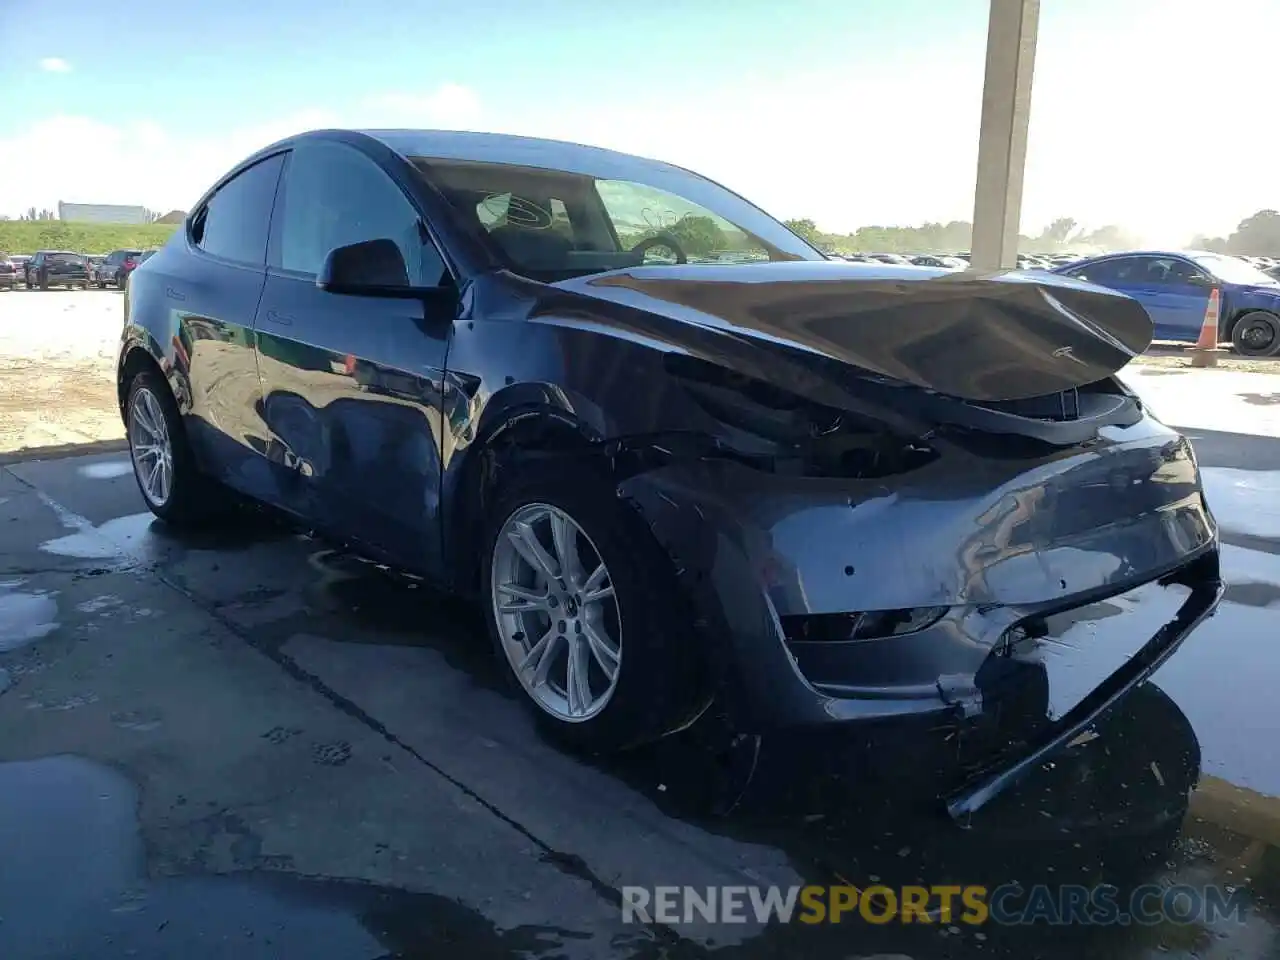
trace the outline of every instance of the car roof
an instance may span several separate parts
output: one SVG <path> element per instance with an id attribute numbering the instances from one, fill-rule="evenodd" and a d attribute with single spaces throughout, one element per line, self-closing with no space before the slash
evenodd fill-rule
<path id="1" fill-rule="evenodd" d="M 661 161 L 573 142 L 504 134 L 425 129 L 367 129 L 355 131 L 378 141 L 402 156 L 503 163 L 576 172 L 584 172 L 601 166 L 632 165 L 638 162 L 679 169 Z"/>
<path id="2" fill-rule="evenodd" d="M 1216 254 L 1210 251 L 1198 250 L 1127 250 L 1093 255 L 1081 259 L 1088 260 L 1097 260 L 1109 258 L 1133 256 L 1166 257 L 1177 257 L 1185 259 L 1201 256 L 1232 256 L 1227 254 Z"/>

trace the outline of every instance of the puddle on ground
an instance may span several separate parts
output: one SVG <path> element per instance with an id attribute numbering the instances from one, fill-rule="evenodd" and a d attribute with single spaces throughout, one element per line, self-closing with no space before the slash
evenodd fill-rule
<path id="1" fill-rule="evenodd" d="M 113 561 L 122 566 L 158 562 L 174 552 L 208 550 L 236 550 L 292 534 L 292 529 L 280 518 L 268 511 L 249 508 L 231 512 L 224 522 L 204 530 L 180 530 L 169 526 L 148 511 L 115 518 L 96 525 L 41 493 L 41 498 L 71 533 L 42 543 L 39 548 L 46 553 L 76 559 Z"/>
<path id="2" fill-rule="evenodd" d="M 183 956 L 184 960 L 304 957 L 310 960 L 372 960 L 385 957 L 510 958 L 544 955 L 586 957 L 601 955 L 602 946 L 573 931 L 530 927 L 500 931 L 478 913 L 446 897 L 341 880 L 301 879 L 279 872 L 147 879 L 144 847 L 136 817 L 139 799 L 135 788 L 116 771 L 76 757 L 62 756 L 0 765 L 0 902 L 4 908 L 0 931 L 0 957 L 84 957 L 105 958 Z"/>
<path id="3" fill-rule="evenodd" d="M 44 542 L 39 546 L 42 551 L 60 556 L 78 559 L 117 560 L 123 561 L 138 555 L 140 546 L 156 518 L 149 511 L 113 519 L 96 526 L 60 507 L 56 511 L 63 524 L 76 532 Z M 52 505 L 52 501 L 46 499 L 46 503 Z"/>
<path id="4" fill-rule="evenodd" d="M 1265 394 L 1255 393 L 1242 393 L 1237 395 L 1247 403 L 1254 405 L 1266 406 L 1280 404 L 1280 394 L 1274 393 Z"/>
<path id="5" fill-rule="evenodd" d="M 26 591 L 18 589 L 26 582 L 22 580 L 0 581 L 0 653 L 11 652 L 48 635 L 58 628 L 58 608 L 53 594 L 43 591 Z"/>
<path id="6" fill-rule="evenodd" d="M 95 479 L 112 479 L 131 474 L 133 470 L 131 461 L 127 459 L 92 462 L 78 467 L 77 472 L 83 476 Z"/>

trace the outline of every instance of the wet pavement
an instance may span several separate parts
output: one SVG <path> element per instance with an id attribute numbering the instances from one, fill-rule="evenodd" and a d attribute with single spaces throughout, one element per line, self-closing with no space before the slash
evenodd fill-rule
<path id="1" fill-rule="evenodd" d="M 1280 603 L 1280 439 L 1192 430 L 1223 532 L 1227 602 L 1155 676 L 1085 738 L 959 828 L 915 781 L 932 776 L 927 759 L 904 755 L 901 779 L 872 774 L 849 739 L 780 737 L 729 744 L 713 716 L 660 744 L 601 764 L 583 763 L 543 741 L 502 683 L 474 613 L 413 581 L 339 554 L 256 512 L 202 537 L 179 536 L 145 514 L 121 453 L 0 466 L 0 878 L 0 957 L 522 957 L 1157 957 L 1280 957 L 1280 796 L 1278 611 Z M 1240 919 L 1203 923 L 1086 927 L 843 923 L 839 925 L 624 924 L 618 901 L 623 886 L 810 884 L 950 884 L 1219 885 L 1244 897 Z"/>

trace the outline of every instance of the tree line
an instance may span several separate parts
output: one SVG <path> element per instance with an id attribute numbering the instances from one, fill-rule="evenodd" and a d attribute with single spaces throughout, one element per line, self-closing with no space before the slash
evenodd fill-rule
<path id="1" fill-rule="evenodd" d="M 896 253 L 955 253 L 970 250 L 972 222 L 927 223 L 912 227 L 866 226 L 851 233 L 843 234 L 822 231 L 812 218 L 785 220 L 789 228 L 826 252 L 841 253 L 875 252 Z M 1020 253 L 1044 254 L 1132 249 L 1141 245 L 1138 237 L 1118 225 L 1107 225 L 1091 230 L 1083 229 L 1075 219 L 1067 217 L 1055 220 L 1036 236 L 1020 235 L 1018 247 Z M 1240 222 L 1236 230 L 1227 237 L 1195 236 L 1190 243 L 1191 248 L 1241 255 L 1280 257 L 1280 211 L 1261 210 Z"/>

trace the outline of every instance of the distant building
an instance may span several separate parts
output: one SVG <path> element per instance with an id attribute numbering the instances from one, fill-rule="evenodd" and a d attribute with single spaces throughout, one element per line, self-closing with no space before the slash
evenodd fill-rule
<path id="1" fill-rule="evenodd" d="M 59 219 L 63 221 L 98 223 L 127 224 L 144 224 L 148 222 L 147 211 L 143 206 L 66 203 L 60 201 L 58 205 Z"/>

